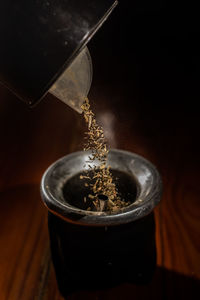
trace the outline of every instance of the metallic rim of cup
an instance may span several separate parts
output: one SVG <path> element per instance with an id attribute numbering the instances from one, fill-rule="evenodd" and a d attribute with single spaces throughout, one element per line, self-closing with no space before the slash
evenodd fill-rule
<path id="1" fill-rule="evenodd" d="M 107 226 L 123 224 L 131 222 L 141 218 L 149 214 L 160 201 L 162 192 L 162 183 L 160 175 L 156 167 L 142 156 L 123 150 L 111 149 L 109 153 L 108 162 L 111 168 L 126 172 L 133 177 L 137 186 L 137 193 L 136 200 L 129 206 L 114 213 L 98 212 L 83 210 L 69 204 L 62 197 L 62 188 L 68 179 L 84 170 L 83 166 L 90 152 L 78 151 L 61 158 L 55 162 L 47 169 L 42 178 L 41 183 L 41 196 L 44 203 L 47 207 L 49 211 L 67 221 L 72 223 L 89 226 Z"/>

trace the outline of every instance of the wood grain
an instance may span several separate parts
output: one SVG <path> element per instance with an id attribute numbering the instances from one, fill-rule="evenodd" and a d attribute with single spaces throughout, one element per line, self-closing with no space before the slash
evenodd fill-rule
<path id="1" fill-rule="evenodd" d="M 138 10 L 134 19 L 121 17 L 119 9 L 115 16 L 105 24 L 105 30 L 100 30 L 89 44 L 94 64 L 94 78 L 89 96 L 99 122 L 104 128 L 111 147 L 132 151 L 144 156 L 155 164 L 161 174 L 164 187 L 162 201 L 155 210 L 156 228 L 157 268 L 152 282 L 142 286 L 126 284 L 108 290 L 77 292 L 69 296 L 68 300 L 108 300 L 156 299 L 160 300 L 177 299 L 195 299 L 200 289 L 200 209 L 199 198 L 200 192 L 199 177 L 199 112 L 195 101 L 199 98 L 199 76 L 193 64 L 192 55 L 188 47 L 185 53 L 184 60 L 180 61 L 180 40 L 175 49 L 169 34 L 162 39 L 158 26 L 152 26 L 149 18 L 142 10 Z M 30 110 L 6 89 L 0 85 L 0 135 L 1 139 L 0 160 L 0 300 L 61 300 L 62 298 L 58 290 L 50 255 L 47 225 L 47 211 L 41 201 L 39 187 L 42 175 L 48 166 L 57 159 L 69 153 L 82 149 L 84 129 L 84 123 L 81 116 L 48 94 L 35 109 Z M 135 32 L 129 23 L 130 20 L 146 24 L 145 29 L 140 26 Z M 134 48 L 127 42 L 133 34 L 135 39 Z M 121 14 L 124 14 L 126 7 L 121 5 Z M 126 15 L 134 12 L 126 10 Z"/>
<path id="2" fill-rule="evenodd" d="M 4 95 L 4 99 L 1 103 L 2 142 L 1 169 L 1 180 L 0 243 L 1 247 L 0 264 L 0 299 L 27 299 L 47 300 L 62 299 L 58 290 L 54 272 L 50 257 L 47 226 L 47 212 L 40 199 L 39 184 L 41 176 L 50 163 L 69 152 L 81 149 L 84 128 L 81 120 L 68 108 L 51 97 L 45 101 L 32 113 L 2 87 L 1 91 Z M 157 165 L 162 175 L 164 186 L 164 191 L 161 203 L 155 210 L 156 224 L 157 270 L 151 284 L 144 286 L 124 285 L 104 291 L 86 292 L 78 292 L 68 297 L 70 300 L 81 299 L 146 299 L 147 295 L 149 299 L 185 299 L 189 296 L 194 295 L 199 286 L 200 268 L 200 255 L 199 234 L 200 226 L 199 203 L 199 189 L 197 173 L 197 165 L 192 165 L 188 157 L 184 158 L 185 152 L 180 153 L 175 142 L 176 137 L 168 137 L 169 141 L 160 139 L 159 143 L 173 143 L 172 153 L 164 151 L 163 156 L 160 152 L 163 145 L 157 146 L 158 134 L 150 137 L 134 124 L 137 122 L 137 114 L 134 119 L 130 118 L 128 110 L 126 117 L 121 116 L 120 107 L 116 106 L 123 94 L 123 88 L 115 97 L 115 106 L 112 101 L 105 108 L 105 102 L 100 101 L 101 96 L 95 87 L 91 96 L 98 94 L 96 106 L 98 120 L 104 125 L 107 131 L 107 135 L 112 137 L 111 146 L 136 152 L 144 156 Z M 108 99 L 111 92 L 106 85 L 104 89 Z M 166 159 L 168 154 L 173 164 Z M 17 121 L 14 116 L 17 110 L 18 114 Z M 182 141 L 179 136 L 178 147 Z M 111 105 L 115 107 L 112 111 Z M 184 161 L 183 166 L 180 161 Z"/>

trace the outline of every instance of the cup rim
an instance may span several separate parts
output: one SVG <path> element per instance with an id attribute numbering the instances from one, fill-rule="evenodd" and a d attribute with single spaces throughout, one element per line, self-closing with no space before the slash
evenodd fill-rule
<path id="1" fill-rule="evenodd" d="M 150 161 L 135 153 L 123 150 L 115 149 L 110 149 L 108 159 L 113 157 L 119 161 L 123 159 L 127 160 L 126 164 L 128 168 L 138 185 L 140 191 L 136 197 L 136 201 L 130 205 L 114 213 L 98 212 L 83 210 L 62 201 L 56 197 L 50 186 L 49 187 L 50 181 L 56 184 L 56 188 L 60 185 L 59 189 L 63 183 L 62 177 L 59 182 L 58 174 L 61 167 L 65 164 L 78 161 L 78 160 L 88 156 L 92 152 L 86 151 L 77 151 L 60 158 L 47 168 L 42 177 L 40 189 L 42 200 L 50 212 L 67 221 L 68 222 L 81 225 L 92 226 L 107 226 L 125 224 L 140 219 L 149 214 L 160 201 L 162 193 L 162 181 L 159 173 L 156 167 Z M 134 173 L 134 164 L 140 167 L 138 174 Z M 145 178 L 145 175 L 140 172 L 143 168 L 148 174 L 149 178 Z M 72 174 L 67 178 L 70 178 L 81 171 L 81 168 L 79 172 Z"/>

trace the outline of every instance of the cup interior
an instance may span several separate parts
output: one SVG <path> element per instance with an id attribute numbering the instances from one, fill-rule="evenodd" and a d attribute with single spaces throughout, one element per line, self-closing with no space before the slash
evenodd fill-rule
<path id="1" fill-rule="evenodd" d="M 123 222 L 127 223 L 140 218 L 146 215 L 152 211 L 156 204 L 160 201 L 162 188 L 161 178 L 155 166 L 143 157 L 133 153 L 121 150 L 112 149 L 109 153 L 108 160 L 108 164 L 113 172 L 117 173 L 118 177 L 122 178 L 120 188 L 120 179 L 118 189 L 122 188 L 122 192 L 126 194 L 131 200 L 130 205 L 113 213 L 88 211 L 86 207 L 77 196 L 83 194 L 83 185 L 80 184 L 79 175 L 82 172 L 89 169 L 87 163 L 90 152 L 86 152 L 82 151 L 73 153 L 62 158 L 49 167 L 43 176 L 41 184 L 41 194 L 44 202 L 50 211 L 72 222 L 77 222 L 85 224 L 96 224 L 109 225 Z M 98 167 L 98 160 L 91 163 Z M 124 174 L 125 178 L 123 181 L 123 176 L 118 174 Z"/>

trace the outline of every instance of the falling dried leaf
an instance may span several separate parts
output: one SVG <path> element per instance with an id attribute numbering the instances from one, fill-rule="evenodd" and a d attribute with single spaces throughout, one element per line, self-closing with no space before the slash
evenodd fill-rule
<path id="1" fill-rule="evenodd" d="M 84 147 L 85 151 L 91 150 L 92 154 L 89 156 L 88 161 L 86 161 L 88 169 L 93 171 L 93 175 L 83 176 L 79 178 L 91 180 L 92 184 L 85 183 L 85 187 L 90 187 L 94 194 L 94 195 L 89 194 L 88 198 L 93 200 L 92 202 L 97 211 L 101 211 L 106 210 L 115 211 L 124 206 L 125 205 L 124 201 L 120 199 L 114 182 L 113 181 L 112 173 L 110 171 L 110 166 L 106 166 L 109 151 L 102 127 L 97 124 L 94 114 L 90 108 L 89 101 L 87 97 L 81 107 L 83 111 L 84 117 L 88 127 L 88 132 L 86 132 L 86 143 Z M 106 201 L 102 201 L 98 199 L 98 193 L 105 195 L 109 199 Z M 91 165 L 95 160 L 99 162 L 97 167 L 96 163 Z"/>

